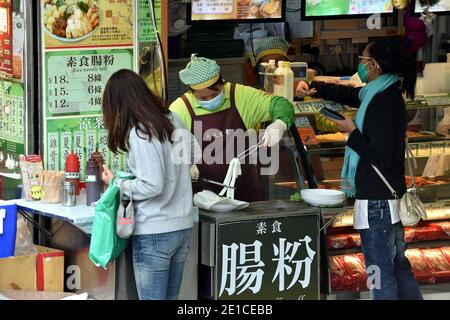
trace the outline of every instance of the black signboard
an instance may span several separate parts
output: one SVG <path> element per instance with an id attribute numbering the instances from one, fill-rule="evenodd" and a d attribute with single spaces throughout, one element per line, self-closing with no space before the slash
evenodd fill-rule
<path id="1" fill-rule="evenodd" d="M 217 298 L 222 300 L 235 299 L 296 300 L 319 300 L 319 248 L 318 244 L 319 220 L 318 215 L 304 215 L 306 216 L 272 218 L 220 224 L 218 231 L 217 263 L 218 267 L 217 280 Z"/>

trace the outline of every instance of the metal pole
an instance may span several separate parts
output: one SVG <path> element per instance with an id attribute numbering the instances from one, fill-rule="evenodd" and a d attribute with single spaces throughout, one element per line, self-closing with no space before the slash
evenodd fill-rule
<path id="1" fill-rule="evenodd" d="M 318 187 L 317 182 L 314 176 L 312 168 L 307 151 L 302 141 L 295 124 L 293 124 L 290 129 L 291 134 L 294 140 L 297 150 L 299 153 L 306 180 L 307 180 L 309 189 L 310 188 L 316 188 Z"/>

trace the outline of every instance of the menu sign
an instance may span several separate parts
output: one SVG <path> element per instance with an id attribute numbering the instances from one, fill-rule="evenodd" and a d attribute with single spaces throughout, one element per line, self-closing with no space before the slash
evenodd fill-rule
<path id="1" fill-rule="evenodd" d="M 44 125 L 43 143 L 44 147 L 44 166 L 50 170 L 63 170 L 67 156 L 72 150 L 80 160 L 81 179 L 85 178 L 86 163 L 97 149 L 102 153 L 106 164 L 114 171 L 126 169 L 125 155 L 114 155 L 107 149 L 107 132 L 103 125 L 102 98 L 105 86 L 112 74 L 121 69 L 134 70 L 136 55 L 134 48 L 138 30 L 136 21 L 138 5 L 137 0 L 41 0 L 41 24 L 43 60 L 42 86 L 44 94 L 42 98 Z"/>
<path id="2" fill-rule="evenodd" d="M 84 1 L 62 0 L 41 0 L 41 12 L 43 24 L 42 26 L 45 44 L 46 49 L 54 49 L 71 47 L 74 48 L 112 46 L 133 46 L 134 14 L 134 0 L 88 0 Z"/>
<path id="3" fill-rule="evenodd" d="M 47 167 L 51 170 L 64 170 L 65 160 L 69 153 L 73 150 L 80 160 L 80 163 L 85 163 L 97 149 L 102 155 L 106 165 L 114 171 L 123 170 L 126 166 L 126 159 L 124 154 L 115 155 L 110 152 L 107 147 L 107 132 L 103 124 L 103 118 L 100 114 L 90 116 L 79 116 L 68 118 L 47 120 L 47 160 L 46 158 Z M 83 180 L 85 176 L 85 167 L 82 165 L 80 175 Z"/>
<path id="4" fill-rule="evenodd" d="M 13 55 L 13 45 L 12 18 L 12 5 L 11 0 L 1 0 L 0 3 L 0 77 L 6 79 L 12 79 L 13 67 L 12 59 Z"/>
<path id="5" fill-rule="evenodd" d="M 25 116 L 24 91 L 21 84 L 17 84 L 7 81 L 0 81 L 0 199 L 8 199 L 16 197 L 15 186 L 20 183 L 20 169 L 18 163 L 18 158 L 20 154 L 24 154 L 25 150 Z"/>
<path id="6" fill-rule="evenodd" d="M 46 55 L 46 63 L 48 67 L 46 81 L 47 94 L 46 98 L 47 112 L 49 116 L 57 114 L 68 114 L 101 112 L 102 100 L 102 94 L 107 81 L 112 74 L 121 69 L 133 69 L 133 52 L 129 49 L 112 50 L 106 50 L 76 51 L 66 52 L 48 52 Z"/>
<path id="7" fill-rule="evenodd" d="M 197 0 L 191 2 L 191 21 L 212 20 L 235 20 L 258 19 L 278 19 L 282 18 L 283 7 L 283 0 L 277 0 L 267 1 L 261 0 Z"/>

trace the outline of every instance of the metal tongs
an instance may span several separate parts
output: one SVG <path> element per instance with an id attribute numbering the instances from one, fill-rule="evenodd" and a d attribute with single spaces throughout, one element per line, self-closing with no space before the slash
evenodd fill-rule
<path id="1" fill-rule="evenodd" d="M 203 178 L 198 179 L 200 180 L 207 183 L 223 187 L 230 189 L 236 189 L 236 187 L 232 187 L 218 182 Z"/>
<path id="2" fill-rule="evenodd" d="M 256 145 L 254 145 L 250 147 L 246 150 L 238 155 L 236 158 L 240 159 L 238 160 L 242 160 L 244 159 L 251 154 L 259 149 L 263 144 L 263 142 L 261 141 Z M 199 180 L 200 180 L 207 183 L 223 187 L 228 189 L 232 189 L 232 190 L 236 189 L 236 187 L 232 187 L 228 185 L 211 180 L 203 178 L 199 178 Z M 198 181 L 194 181 L 192 182 L 196 182 Z"/>

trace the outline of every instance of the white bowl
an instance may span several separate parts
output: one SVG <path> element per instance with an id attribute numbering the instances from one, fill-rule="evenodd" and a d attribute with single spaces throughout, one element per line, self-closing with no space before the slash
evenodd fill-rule
<path id="1" fill-rule="evenodd" d="M 306 189 L 301 191 L 301 196 L 303 200 L 311 205 L 316 206 L 336 206 L 342 204 L 346 199 L 345 193 L 341 191 L 336 190 L 324 189 Z"/>

